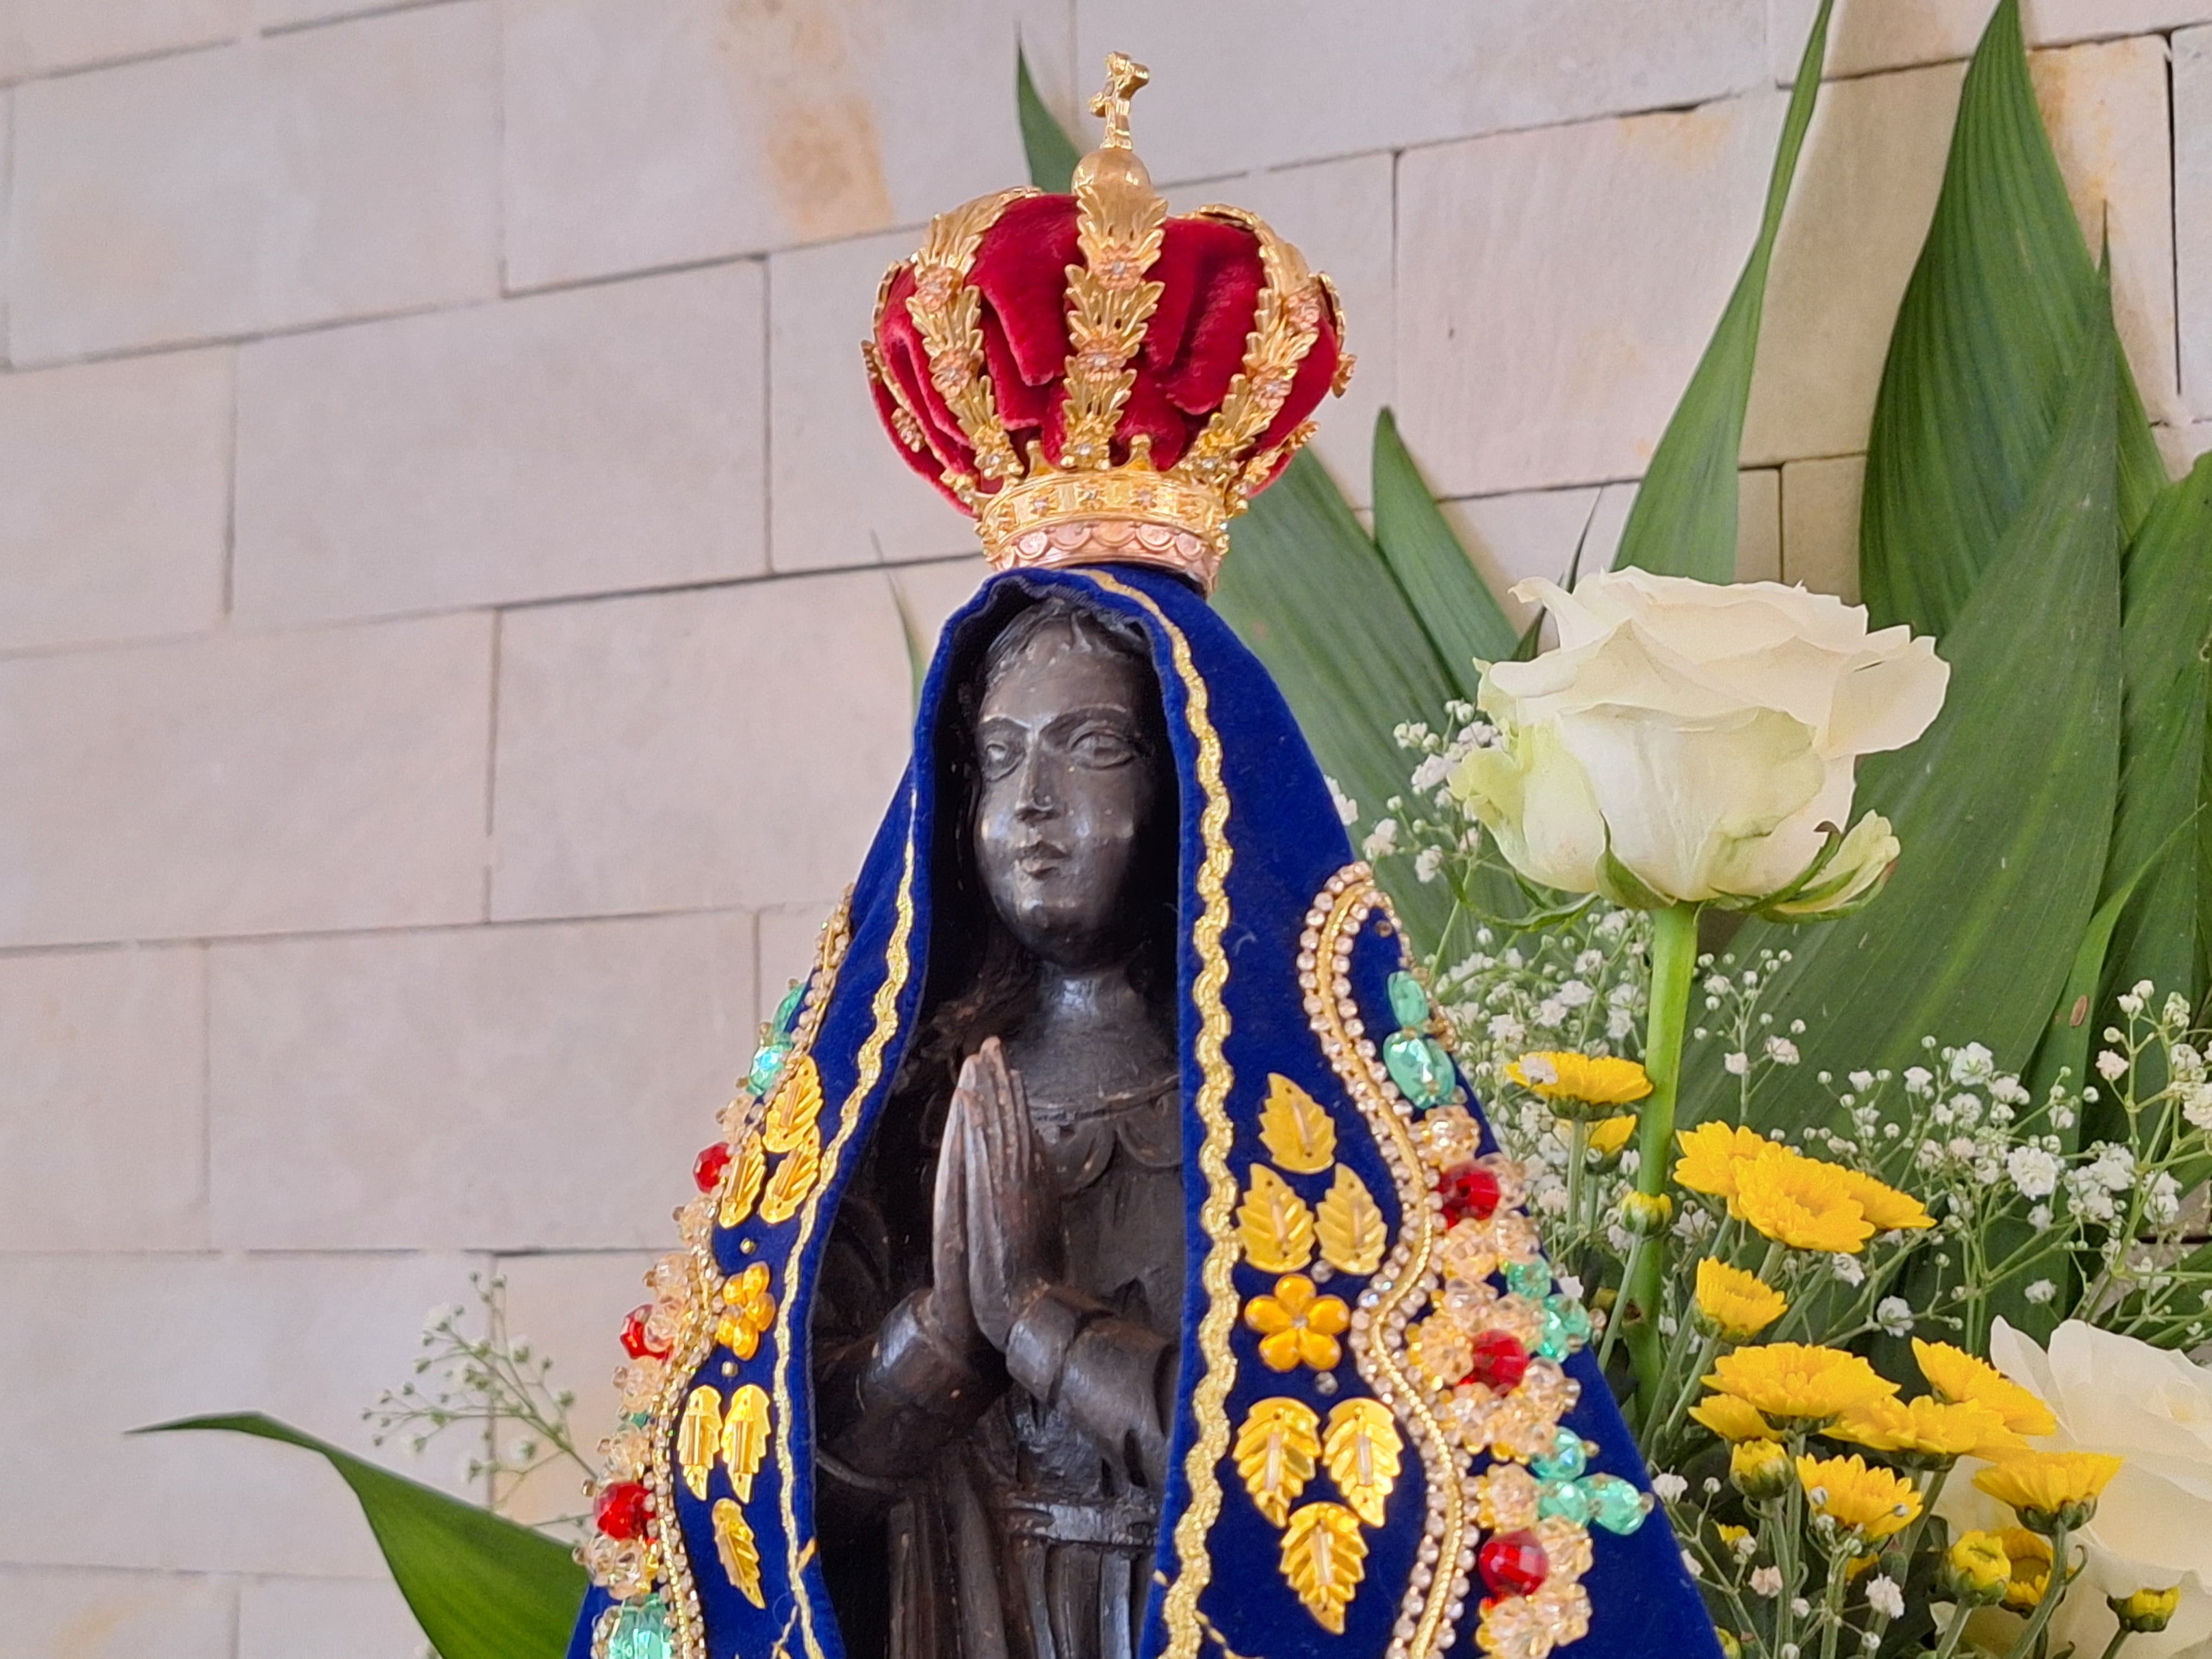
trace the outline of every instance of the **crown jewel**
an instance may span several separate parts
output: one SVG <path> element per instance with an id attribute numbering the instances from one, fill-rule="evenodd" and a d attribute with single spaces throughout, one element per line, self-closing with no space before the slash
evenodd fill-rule
<path id="1" fill-rule="evenodd" d="M 1149 77 L 1145 67 L 1116 52 L 1092 109 L 1105 123 L 1100 146 L 1079 161 L 1066 197 L 1023 187 L 982 198 L 936 217 L 920 251 L 886 272 L 864 356 L 880 414 L 904 457 L 974 518 L 989 561 L 998 568 L 1126 562 L 1168 567 L 1210 592 L 1227 544 L 1228 525 L 1312 434 L 1310 415 L 1327 391 L 1341 392 L 1352 369 L 1334 289 L 1254 214 L 1218 205 L 1173 219 L 1130 143 L 1130 100 Z"/>

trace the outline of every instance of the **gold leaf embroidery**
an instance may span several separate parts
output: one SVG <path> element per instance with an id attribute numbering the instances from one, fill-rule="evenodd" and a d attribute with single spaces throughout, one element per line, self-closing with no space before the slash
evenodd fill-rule
<path id="1" fill-rule="evenodd" d="M 1273 1170 L 1256 1163 L 1249 1167 L 1250 1184 L 1237 1217 L 1247 1255 L 1253 1265 L 1268 1273 L 1292 1273 L 1304 1268 L 1311 1259 L 1315 1241 L 1314 1218 L 1309 1207 Z"/>
<path id="2" fill-rule="evenodd" d="M 1362 1579 L 1367 1548 L 1356 1515 L 1340 1504 L 1324 1501 L 1308 1504 L 1290 1515 L 1282 1541 L 1280 1562 L 1283 1576 L 1317 1622 L 1333 1634 L 1343 1634 L 1346 1608 Z"/>
<path id="3" fill-rule="evenodd" d="M 1368 1524 L 1379 1527 L 1384 1523 L 1386 1502 L 1400 1472 L 1403 1441 L 1389 1410 L 1374 1399 L 1349 1399 L 1340 1403 L 1330 1412 L 1322 1455 L 1331 1475 L 1352 1510 Z"/>
<path id="4" fill-rule="evenodd" d="M 823 1093 L 817 1066 L 811 1056 L 801 1056 L 788 1064 L 769 1101 L 763 1131 L 767 1152 L 785 1154 L 796 1149 L 814 1129 L 823 1105 Z"/>
<path id="5" fill-rule="evenodd" d="M 690 1391 L 679 1421 L 676 1438 L 677 1458 L 685 1484 L 696 1499 L 704 1498 L 720 1431 L 722 1402 L 718 1390 L 703 1385 Z"/>
<path id="6" fill-rule="evenodd" d="M 797 1213 L 810 1193 L 819 1172 L 821 1159 L 818 1130 L 810 1122 L 802 1135 L 782 1158 L 769 1178 L 759 1208 L 762 1221 L 770 1224 L 781 1224 Z"/>
<path id="7" fill-rule="evenodd" d="M 760 1555 L 756 1538 L 738 1504 L 727 1498 L 718 1500 L 713 1507 L 712 1518 L 717 1553 L 729 1581 L 757 1608 L 765 1608 L 761 1577 Z"/>
<path id="8" fill-rule="evenodd" d="M 764 1458 L 769 1419 L 769 1401 L 766 1392 L 757 1384 L 744 1383 L 733 1393 L 720 1429 L 720 1451 L 732 1486 L 740 1498 L 750 1502 L 754 1480 Z"/>
<path id="9" fill-rule="evenodd" d="M 1384 1216 L 1364 1182 L 1348 1166 L 1339 1165 L 1332 1188 L 1317 1206 L 1317 1228 L 1321 1255 L 1339 1272 L 1362 1275 L 1373 1273 L 1381 1265 L 1387 1241 Z"/>
<path id="10" fill-rule="evenodd" d="M 759 1133 L 747 1134 L 734 1156 L 735 1170 L 723 1199 L 718 1218 L 720 1227 L 728 1228 L 740 1224 L 750 1213 L 763 1186 L 766 1171 L 766 1158 Z"/>
<path id="11" fill-rule="evenodd" d="M 1269 1074 L 1269 1091 L 1260 1116 L 1260 1136 L 1278 1165 L 1287 1172 L 1316 1174 L 1328 1168 L 1334 1157 L 1336 1128 L 1328 1111 L 1296 1084 L 1281 1074 Z"/>
<path id="12" fill-rule="evenodd" d="M 1285 1523 L 1289 1509 L 1314 1474 L 1320 1449 L 1319 1420 L 1313 1408 L 1293 1398 L 1274 1397 L 1255 1401 L 1238 1433 L 1234 1449 L 1236 1465 L 1257 1508 L 1279 1528 Z"/>

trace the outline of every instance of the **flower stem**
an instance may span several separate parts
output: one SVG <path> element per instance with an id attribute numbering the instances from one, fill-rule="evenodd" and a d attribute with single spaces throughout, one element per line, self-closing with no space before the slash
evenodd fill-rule
<path id="1" fill-rule="evenodd" d="M 2051 1534 L 2052 1565 L 2041 1598 L 2008 1652 L 2006 1659 L 2021 1659 L 2035 1650 L 2038 1641 L 2066 1592 L 2069 1583 L 2069 1559 L 2070 1553 L 2069 1530 L 2063 1523 L 2056 1526 Z"/>
<path id="2" fill-rule="evenodd" d="M 1966 1625 L 1973 1607 L 1971 1602 L 1962 1600 L 1955 1604 L 1940 1643 L 1936 1650 L 1934 1659 L 1948 1659 L 1957 1648 Z"/>
<path id="3" fill-rule="evenodd" d="M 1697 954 L 1698 905 L 1680 903 L 1652 913 L 1652 971 L 1644 1065 L 1654 1088 L 1643 1104 L 1638 1138 L 1638 1192 L 1655 1197 L 1663 1193 L 1674 1136 L 1682 1048 Z M 1641 1242 L 1634 1270 L 1626 1285 L 1621 1310 L 1632 1326 L 1626 1335 L 1647 1419 L 1662 1409 L 1656 1397 L 1665 1349 L 1657 1327 L 1667 1243 L 1663 1231 Z"/>
<path id="4" fill-rule="evenodd" d="M 2103 1653 L 2102 1659 L 2116 1659 L 2123 1646 L 2133 1632 L 2124 1626 L 2118 1629 Z"/>

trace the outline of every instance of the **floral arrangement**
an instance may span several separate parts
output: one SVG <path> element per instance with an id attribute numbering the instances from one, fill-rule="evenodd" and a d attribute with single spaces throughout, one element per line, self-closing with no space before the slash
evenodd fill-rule
<path id="1" fill-rule="evenodd" d="M 2064 1072 L 2038 1090 L 1981 1042 L 1923 1046 L 1921 1064 L 1803 1075 L 1808 1020 L 1790 1001 L 1787 945 L 1743 959 L 1699 948 L 1700 930 L 1747 914 L 1794 923 L 1831 920 L 1876 900 L 1900 847 L 1885 819 L 1869 812 L 1846 833 L 1856 754 L 1910 744 L 1936 717 L 1945 666 L 1904 628 L 1868 634 L 1863 611 L 1765 583 L 1727 587 L 1631 571 L 1523 586 L 1558 622 L 1559 649 L 1485 671 L 1480 707 L 1452 703 L 1444 729 L 1401 726 L 1412 782 L 1365 837 L 1370 857 L 1411 854 L 1417 881 L 1443 884 L 1463 915 L 1504 870 L 1541 903 L 1528 915 L 1474 921 L 1464 955 L 1438 952 L 1431 979 L 1465 1068 L 1525 1178 L 1557 1267 L 1605 1318 L 1597 1350 L 1636 1429 L 1661 1498 L 1730 1651 L 1782 1659 L 1855 1654 L 2165 1656 L 2211 1639 L 2212 1375 L 2172 1351 L 2212 1337 L 2212 1259 L 2191 1243 L 2212 1151 L 2212 1083 L 2188 998 L 2141 983 L 2119 995 L 2086 1080 Z M 1703 1051 L 1711 1086 L 1683 1107 L 1684 1054 Z M 2085 1116 L 2115 1130 L 2084 1144 Z"/>

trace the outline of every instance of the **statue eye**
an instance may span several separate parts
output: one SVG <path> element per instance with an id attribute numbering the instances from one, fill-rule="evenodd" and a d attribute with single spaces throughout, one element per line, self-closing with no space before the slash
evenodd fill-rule
<path id="1" fill-rule="evenodd" d="M 1098 726 L 1090 727 L 1079 733 L 1070 746 L 1071 754 L 1081 763 L 1090 767 L 1103 769 L 1120 765 L 1134 757 L 1137 752 L 1136 745 L 1128 735 L 1109 726 Z"/>
<path id="2" fill-rule="evenodd" d="M 978 752 L 979 769 L 985 780 L 996 781 L 1007 775 L 1015 769 L 1019 758 L 1018 746 L 1004 739 L 990 738 L 980 744 Z"/>

